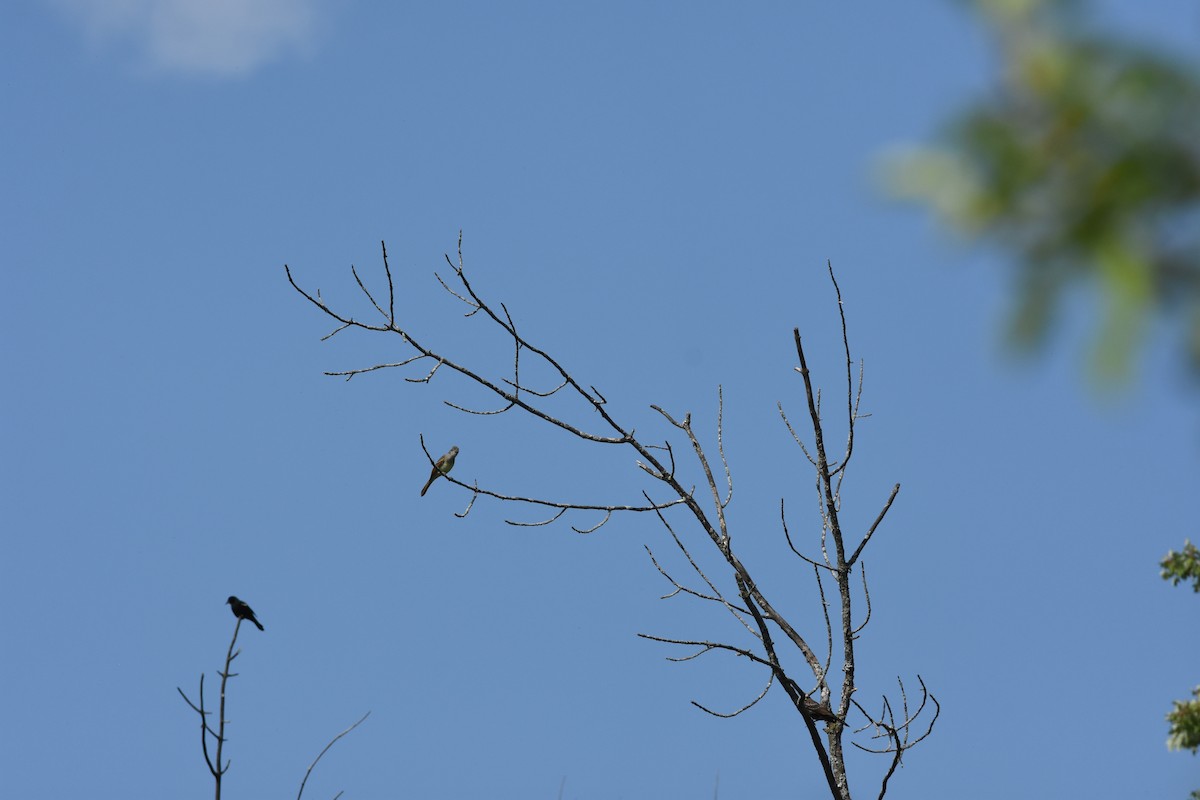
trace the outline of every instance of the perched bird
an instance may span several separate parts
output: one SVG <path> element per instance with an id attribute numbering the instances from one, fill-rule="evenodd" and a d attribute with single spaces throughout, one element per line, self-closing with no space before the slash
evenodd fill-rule
<path id="1" fill-rule="evenodd" d="M 458 446 L 453 446 L 448 452 L 437 460 L 431 472 L 429 479 L 420 492 L 420 496 L 424 496 L 431 485 L 436 479 L 449 473 L 453 467 L 459 450 Z"/>
<path id="2" fill-rule="evenodd" d="M 829 706 L 818 702 L 810 697 L 805 696 L 804 699 L 805 708 L 813 719 L 829 722 L 836 722 L 840 720 L 832 711 Z"/>
<path id="3" fill-rule="evenodd" d="M 235 596 L 231 596 L 227 599 L 227 603 L 231 606 L 232 613 L 240 620 L 248 620 L 256 625 L 260 631 L 266 630 L 257 619 L 253 611 L 246 603 Z"/>

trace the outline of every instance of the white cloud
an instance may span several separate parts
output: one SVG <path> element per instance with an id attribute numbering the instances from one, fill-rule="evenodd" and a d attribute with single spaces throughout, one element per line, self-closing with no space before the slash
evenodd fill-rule
<path id="1" fill-rule="evenodd" d="M 316 0 L 52 0 L 72 19 L 82 25 L 90 40 L 106 44 L 113 40 L 131 43 L 152 67 L 173 71 L 231 76 L 246 74 L 262 64 L 291 52 L 305 50 L 310 43 L 316 27 Z"/>

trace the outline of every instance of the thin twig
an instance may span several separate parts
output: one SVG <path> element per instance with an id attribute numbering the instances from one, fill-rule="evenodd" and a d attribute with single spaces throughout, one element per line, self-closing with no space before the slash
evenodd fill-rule
<path id="1" fill-rule="evenodd" d="M 893 488 L 884 506 L 862 540 L 846 563 L 849 565 L 853 565 L 869 541 L 887 513 L 901 488 L 898 482 Z"/>
<path id="2" fill-rule="evenodd" d="M 866 612 L 862 621 L 853 631 L 853 635 L 857 636 L 866 626 L 870 620 L 872 610 L 867 579 L 865 568 L 865 561 L 860 566 L 863 588 L 864 597 L 866 608 Z"/>
<path id="3" fill-rule="evenodd" d="M 784 498 L 780 499 L 780 506 L 781 522 L 786 541 L 793 553 L 798 557 L 816 568 L 825 569 L 835 573 L 835 570 L 830 565 L 819 563 L 809 558 L 800 552 L 793 543 L 788 527 L 786 519 Z"/>
<path id="4" fill-rule="evenodd" d="M 755 706 L 758 702 L 764 698 L 772 687 L 775 679 L 774 672 L 768 673 L 768 681 L 758 696 L 742 707 L 731 713 L 723 713 L 715 711 L 694 700 L 691 701 L 692 705 L 713 716 L 726 719 L 735 717 Z"/>
<path id="5" fill-rule="evenodd" d="M 297 800 L 301 798 L 307 781 L 311 773 L 316 765 L 325 754 L 338 740 L 352 731 L 359 725 L 372 713 L 368 711 L 357 721 L 331 739 L 328 743 L 309 766 L 301 783 L 298 791 Z"/>

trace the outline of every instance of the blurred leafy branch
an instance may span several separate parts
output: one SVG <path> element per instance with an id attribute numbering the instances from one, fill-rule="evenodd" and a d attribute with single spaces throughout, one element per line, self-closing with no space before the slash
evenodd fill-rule
<path id="1" fill-rule="evenodd" d="M 1158 311 L 1180 321 L 1188 362 L 1200 372 L 1200 134 L 1200 67 L 1125 40 L 1091 32 L 1082 20 L 1082 3 L 1065 0 L 960 0 L 981 15 L 997 43 L 1003 73 L 999 87 L 950 122 L 940 144 L 905 151 L 886 162 L 885 183 L 897 196 L 926 203 L 951 227 L 973 239 L 986 240 L 1017 257 L 1017 298 L 1008 330 L 1013 343 L 1027 349 L 1044 341 L 1066 288 L 1094 283 L 1104 305 L 1095 341 L 1094 366 L 1100 378 L 1111 381 L 1127 375 L 1148 318 Z"/>
<path id="2" fill-rule="evenodd" d="M 937 145 L 909 149 L 886 162 L 886 184 L 897 196 L 926 204 L 951 228 L 972 239 L 988 242 L 1015 257 L 1017 291 L 1008 334 L 1014 344 L 1027 349 L 1044 341 L 1067 289 L 1090 285 L 1097 289 L 1102 305 L 1092 364 L 1099 377 L 1110 382 L 1127 376 L 1149 318 L 1160 313 L 1179 323 L 1185 357 L 1192 369 L 1200 373 L 1200 66 L 1112 35 L 1098 34 L 1083 23 L 1084 3 L 1071 0 L 959 0 L 983 19 L 997 44 L 1002 75 L 997 88 L 950 121 Z M 1200 686 L 1189 700 L 1177 701 L 1168 716 L 1170 749 L 1200 750 Z M 1163 580 L 1189 582 L 1200 593 L 1200 551 L 1188 541 L 1181 553 L 1170 552 L 1161 563 Z"/>
<path id="3" fill-rule="evenodd" d="M 1189 541 L 1185 541 L 1182 552 L 1170 551 L 1160 564 L 1162 568 L 1161 577 L 1165 580 L 1170 580 L 1173 586 L 1182 582 L 1192 581 L 1194 592 L 1200 593 L 1200 550 Z"/>
<path id="4" fill-rule="evenodd" d="M 1168 748 L 1174 750 L 1190 750 L 1194 755 L 1200 748 L 1200 685 L 1192 691 L 1192 700 L 1173 701 L 1173 708 L 1166 716 L 1170 728 L 1167 741 Z M 1181 582 L 1191 582 L 1194 592 L 1200 593 L 1200 549 L 1186 540 L 1182 552 L 1169 551 L 1160 564 L 1162 568 L 1161 577 L 1176 586 Z M 1200 800 L 1200 789 L 1191 793 L 1194 800 Z"/>
<path id="5" fill-rule="evenodd" d="M 1167 714 L 1167 720 L 1172 724 L 1168 740 L 1168 748 L 1175 750 L 1191 750 L 1194 754 L 1200 746 L 1200 687 L 1196 687 L 1193 691 L 1193 699 L 1185 701 L 1173 701 L 1174 709 Z"/>

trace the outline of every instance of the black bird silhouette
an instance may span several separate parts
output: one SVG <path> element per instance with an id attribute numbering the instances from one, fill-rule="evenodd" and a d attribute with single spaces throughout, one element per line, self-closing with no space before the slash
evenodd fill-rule
<path id="1" fill-rule="evenodd" d="M 227 603 L 231 606 L 232 613 L 239 619 L 248 620 L 256 625 L 260 631 L 265 631 L 264 627 L 257 619 L 254 612 L 246 603 L 235 596 L 231 596 L 227 599 Z"/>

